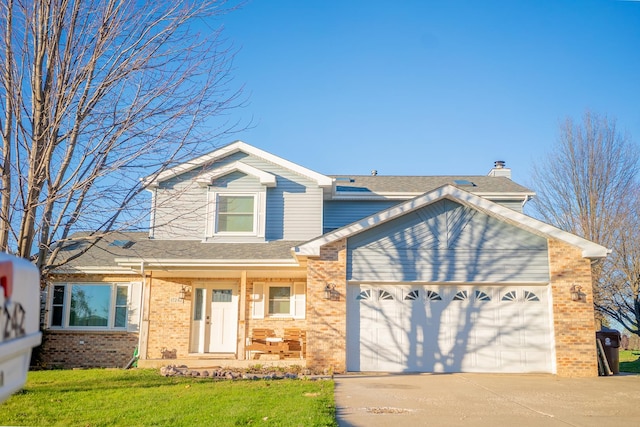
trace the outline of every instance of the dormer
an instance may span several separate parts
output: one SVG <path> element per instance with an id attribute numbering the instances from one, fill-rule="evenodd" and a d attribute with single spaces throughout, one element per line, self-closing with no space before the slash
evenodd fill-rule
<path id="1" fill-rule="evenodd" d="M 322 233 L 322 199 L 325 188 L 331 188 L 332 179 L 261 150 L 239 140 L 215 151 L 146 179 L 145 184 L 153 195 L 153 202 L 150 237 L 158 239 L 187 240 L 199 239 L 203 241 L 228 242 L 257 242 L 277 240 L 307 240 Z"/>

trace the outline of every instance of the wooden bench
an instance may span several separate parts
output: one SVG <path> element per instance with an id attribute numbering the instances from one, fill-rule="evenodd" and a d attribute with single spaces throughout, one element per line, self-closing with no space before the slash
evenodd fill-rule
<path id="1" fill-rule="evenodd" d="M 279 358 L 283 358 L 285 354 L 289 351 L 289 345 L 284 339 L 276 337 L 274 331 L 270 329 L 253 329 L 249 339 L 249 343 L 245 348 L 248 354 L 248 358 L 251 359 L 257 356 L 253 353 L 270 354 L 278 354 Z"/>
<path id="2" fill-rule="evenodd" d="M 286 357 L 298 357 L 303 360 L 306 356 L 306 331 L 296 328 L 289 328 L 284 330 L 284 343 L 288 344 L 288 348 L 284 355 Z"/>

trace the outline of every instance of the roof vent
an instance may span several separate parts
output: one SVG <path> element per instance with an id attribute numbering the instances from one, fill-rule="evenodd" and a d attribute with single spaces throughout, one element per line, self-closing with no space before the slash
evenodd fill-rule
<path id="1" fill-rule="evenodd" d="M 376 176 L 378 172 L 377 170 L 373 169 L 371 172 L 371 176 Z"/>

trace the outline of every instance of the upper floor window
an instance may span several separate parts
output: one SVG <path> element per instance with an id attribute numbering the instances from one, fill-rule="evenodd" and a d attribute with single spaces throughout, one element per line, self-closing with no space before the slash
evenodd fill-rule
<path id="1" fill-rule="evenodd" d="M 50 327 L 73 328 L 122 329 L 127 328 L 128 308 L 127 302 L 129 294 L 129 286 L 114 284 L 54 284 L 51 300 Z"/>
<path id="2" fill-rule="evenodd" d="M 219 233 L 255 233 L 256 227 L 256 203 L 254 195 L 236 195 L 218 194 L 217 199 L 217 218 L 216 231 Z"/>

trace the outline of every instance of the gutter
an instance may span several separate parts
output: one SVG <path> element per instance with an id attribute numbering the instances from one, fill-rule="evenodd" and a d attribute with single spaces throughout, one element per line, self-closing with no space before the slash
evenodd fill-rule
<path id="1" fill-rule="evenodd" d="M 300 267 L 299 263 L 293 259 L 267 259 L 261 260 L 249 259 L 228 259 L 222 260 L 200 259 L 166 259 L 116 258 L 115 261 L 120 267 L 138 267 L 142 262 L 147 269 L 172 267 L 177 268 L 190 268 L 199 267 L 216 268 L 225 267 L 229 268 L 248 267 L 274 267 L 278 268 L 287 267 Z"/>

